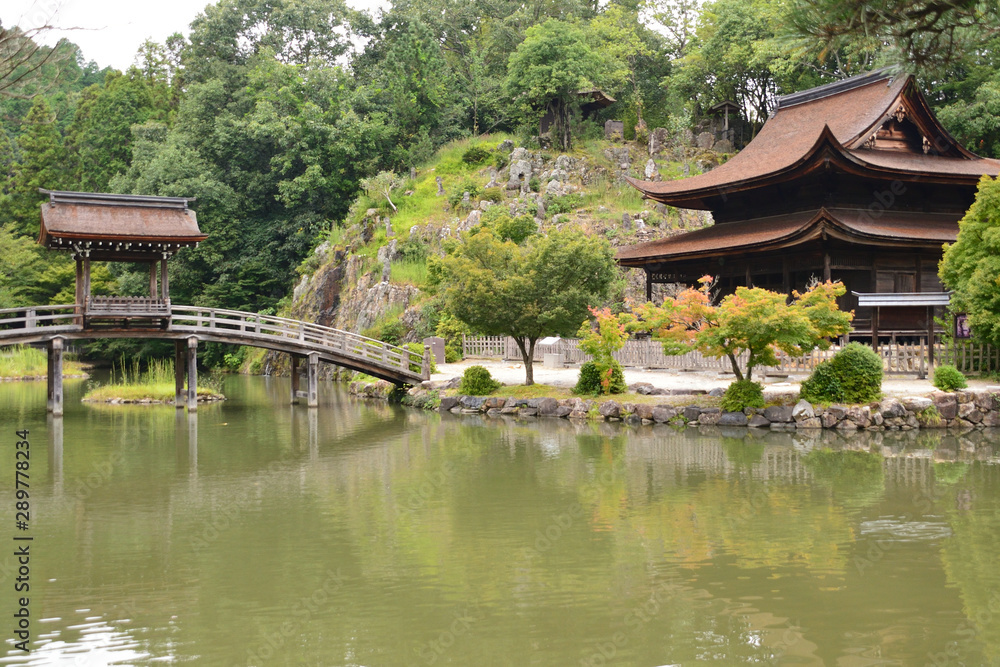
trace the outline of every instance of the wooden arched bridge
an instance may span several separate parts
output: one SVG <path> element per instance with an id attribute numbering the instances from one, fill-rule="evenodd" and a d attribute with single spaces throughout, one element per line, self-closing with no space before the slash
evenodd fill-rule
<path id="1" fill-rule="evenodd" d="M 427 348 L 421 353 L 333 328 L 291 319 L 239 311 L 172 305 L 168 301 L 145 299 L 124 299 L 89 297 L 85 305 L 61 305 L 0 309 L 0 346 L 19 344 L 46 344 L 49 349 L 49 409 L 56 414 L 62 414 L 62 354 L 67 340 L 107 338 L 137 338 L 174 340 L 176 347 L 176 406 L 196 410 L 196 352 L 199 341 L 253 346 L 287 353 L 292 356 L 292 399 L 306 398 L 310 406 L 318 405 L 318 365 L 322 360 L 399 384 L 415 384 L 430 378 L 430 354 Z M 308 359 L 306 369 L 308 392 L 299 391 L 299 360 Z"/>
<path id="2" fill-rule="evenodd" d="M 296 320 L 239 311 L 171 305 L 167 260 L 183 249 L 195 249 L 208 237 L 200 231 L 188 198 L 40 190 L 50 197 L 41 207 L 39 244 L 51 250 L 70 253 L 76 264 L 76 304 L 0 309 L 0 344 L 48 344 L 48 408 L 56 415 L 62 414 L 62 358 L 66 340 L 109 338 L 147 338 L 175 340 L 176 406 L 197 410 L 196 354 L 199 341 L 247 345 L 289 353 L 292 357 L 292 401 L 306 397 L 309 406 L 318 406 L 318 365 L 322 360 L 399 384 L 414 384 L 429 378 L 430 352 L 425 346 L 423 354 L 344 331 Z M 93 261 L 124 262 L 149 266 L 149 297 L 105 297 L 91 294 L 91 267 Z M 308 391 L 299 391 L 299 362 L 307 358 Z"/>

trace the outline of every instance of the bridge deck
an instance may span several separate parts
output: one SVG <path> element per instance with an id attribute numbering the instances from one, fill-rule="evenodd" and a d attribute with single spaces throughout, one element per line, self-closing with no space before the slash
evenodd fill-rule
<path id="1" fill-rule="evenodd" d="M 193 336 L 200 340 L 258 347 L 306 356 L 316 353 L 321 360 L 400 384 L 415 384 L 429 378 L 429 367 L 425 360 L 426 355 L 352 333 L 316 324 L 291 319 L 239 311 L 170 305 L 165 328 L 142 328 L 133 324 L 123 327 L 100 329 L 84 326 L 84 319 L 91 319 L 77 304 L 0 309 L 0 346 L 15 344 L 44 342 L 58 336 L 68 339 L 133 338 L 185 339 Z M 154 317 L 164 317 L 162 312 Z"/>

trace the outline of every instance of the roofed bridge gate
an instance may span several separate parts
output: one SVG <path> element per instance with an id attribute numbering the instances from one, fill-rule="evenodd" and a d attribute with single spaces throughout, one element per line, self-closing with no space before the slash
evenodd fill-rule
<path id="1" fill-rule="evenodd" d="M 0 310 L 0 346 L 14 344 L 45 344 L 48 349 L 48 409 L 57 416 L 63 413 L 62 369 L 65 344 L 68 340 L 104 338 L 151 338 L 175 340 L 175 407 L 197 411 L 197 348 L 200 341 L 254 346 L 289 353 L 292 360 L 292 402 L 304 398 L 310 407 L 318 406 L 318 368 L 321 361 L 343 366 L 399 384 L 415 384 L 430 377 L 430 351 L 425 347 L 423 354 L 351 333 L 307 322 L 247 312 L 177 305 L 170 302 L 167 261 L 182 248 L 195 247 L 208 236 L 200 233 L 194 212 L 187 207 L 190 199 L 106 194 L 45 191 L 51 198 L 42 205 L 39 243 L 49 249 L 71 252 L 76 262 L 76 303 L 69 305 L 26 307 Z M 149 265 L 149 296 L 110 297 L 91 294 L 91 264 L 95 261 L 117 261 Z M 300 390 L 299 362 L 306 359 L 307 390 Z"/>

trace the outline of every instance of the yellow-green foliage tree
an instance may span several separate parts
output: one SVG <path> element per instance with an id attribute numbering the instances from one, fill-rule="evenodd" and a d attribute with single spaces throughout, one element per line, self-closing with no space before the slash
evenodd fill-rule
<path id="1" fill-rule="evenodd" d="M 815 347 L 827 349 L 831 338 L 848 332 L 854 313 L 839 310 L 835 299 L 846 292 L 843 283 L 829 281 L 815 284 L 803 293 L 794 292 L 790 303 L 785 295 L 758 288 L 738 287 L 734 293 L 725 297 L 716 306 L 711 295 L 712 277 L 704 276 L 699 289 L 687 289 L 674 298 L 667 298 L 661 306 L 648 303 L 634 309 L 635 319 L 628 325 L 631 330 L 650 330 L 656 339 L 662 341 L 666 354 L 680 354 L 693 350 L 715 358 L 728 357 L 738 380 L 751 379 L 755 367 L 778 365 L 777 351 L 797 356 Z M 741 367 L 739 357 L 746 353 L 745 367 Z"/>
<path id="2" fill-rule="evenodd" d="M 629 337 L 624 318 L 612 314 L 609 308 L 597 309 L 589 308 L 595 323 L 585 319 L 578 333 L 580 349 L 591 357 L 600 374 L 602 393 L 606 394 L 611 393 L 612 378 L 616 367 L 620 369 L 620 365 L 613 357 L 614 353 L 622 349 Z"/>

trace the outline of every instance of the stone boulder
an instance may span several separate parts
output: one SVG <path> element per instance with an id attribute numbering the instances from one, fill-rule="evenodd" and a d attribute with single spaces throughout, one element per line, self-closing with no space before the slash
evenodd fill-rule
<path id="1" fill-rule="evenodd" d="M 721 414 L 717 422 L 717 425 L 722 426 L 746 426 L 748 422 L 747 416 L 742 412 L 726 412 Z"/>
<path id="2" fill-rule="evenodd" d="M 601 404 L 598 408 L 598 412 L 606 419 L 619 418 L 621 413 L 621 407 L 617 402 L 608 400 Z"/>
<path id="3" fill-rule="evenodd" d="M 678 413 L 676 408 L 671 407 L 657 406 L 652 409 L 651 416 L 654 421 L 658 423 L 664 423 L 668 422 L 676 417 Z"/>
<path id="4" fill-rule="evenodd" d="M 764 410 L 763 415 L 768 421 L 770 423 L 777 422 L 784 423 L 793 422 L 793 407 L 791 406 L 775 405 L 777 406 L 769 406 Z"/>
<path id="5" fill-rule="evenodd" d="M 807 401 L 801 400 L 792 408 L 792 417 L 797 423 L 807 419 L 812 419 L 815 415 L 812 405 Z"/>
<path id="6" fill-rule="evenodd" d="M 885 398 L 879 405 L 879 411 L 883 418 L 905 417 L 907 411 L 906 408 L 901 401 L 895 398 Z"/>

